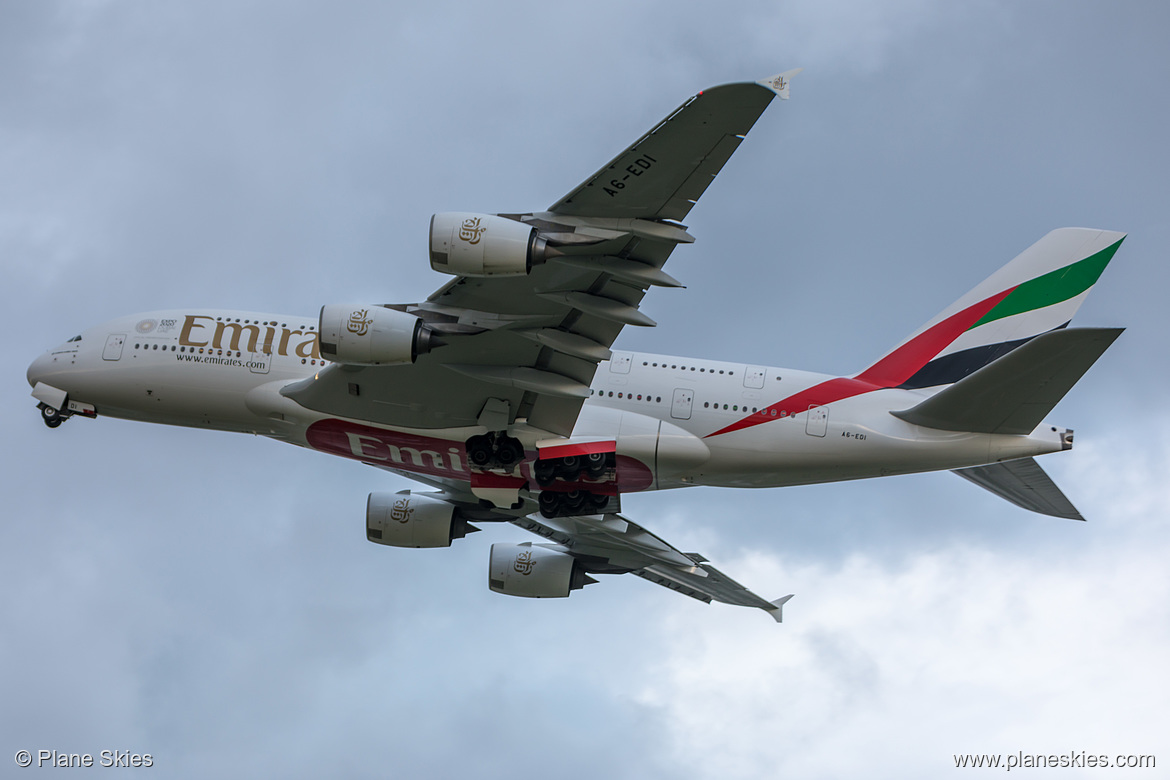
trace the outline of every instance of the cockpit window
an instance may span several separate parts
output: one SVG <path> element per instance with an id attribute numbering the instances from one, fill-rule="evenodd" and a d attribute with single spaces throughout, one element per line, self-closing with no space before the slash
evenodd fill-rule
<path id="1" fill-rule="evenodd" d="M 78 342 L 82 340 L 82 339 L 81 335 L 78 335 L 74 337 L 70 339 L 69 339 L 67 343 Z"/>

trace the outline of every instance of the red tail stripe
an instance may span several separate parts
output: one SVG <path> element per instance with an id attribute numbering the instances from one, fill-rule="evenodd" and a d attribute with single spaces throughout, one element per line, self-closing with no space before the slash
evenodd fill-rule
<path id="1" fill-rule="evenodd" d="M 999 294 L 983 300 L 943 320 L 905 343 L 856 376 L 858 380 L 882 387 L 895 387 L 905 382 L 940 352 L 985 315 L 1015 289 L 1014 287 Z"/>
<path id="2" fill-rule="evenodd" d="M 983 300 L 943 320 L 905 343 L 853 378 L 834 378 L 813 386 L 781 400 L 762 410 L 739 420 L 705 437 L 709 438 L 787 417 L 805 411 L 811 406 L 825 405 L 840 400 L 876 390 L 898 386 L 907 380 L 1013 291 L 1014 287 Z"/>

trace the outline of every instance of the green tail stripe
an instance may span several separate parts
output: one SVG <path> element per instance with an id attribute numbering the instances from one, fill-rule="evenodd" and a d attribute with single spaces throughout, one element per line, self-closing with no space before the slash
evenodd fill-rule
<path id="1" fill-rule="evenodd" d="M 974 328 L 995 320 L 1045 307 L 1067 300 L 1083 293 L 1095 283 L 1121 244 L 1120 241 L 1080 261 L 1020 284 L 1003 300 L 972 326 Z"/>

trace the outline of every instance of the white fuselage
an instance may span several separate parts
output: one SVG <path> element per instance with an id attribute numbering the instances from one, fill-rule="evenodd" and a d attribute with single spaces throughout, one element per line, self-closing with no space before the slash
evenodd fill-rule
<path id="1" fill-rule="evenodd" d="M 941 431 L 910 424 L 888 413 L 915 406 L 933 391 L 870 388 L 817 395 L 816 387 L 847 385 L 854 381 L 800 371 L 727 362 L 615 351 L 612 359 L 600 364 L 571 439 L 613 439 L 618 451 L 646 467 L 623 482 L 621 492 L 698 485 L 768 487 L 825 482 L 973 466 L 1062 450 L 1062 430 L 1043 424 L 1028 436 Z M 142 313 L 107 322 L 42 355 L 28 369 L 28 380 L 66 392 L 70 400 L 92 405 L 99 415 L 159 423 L 257 434 L 420 475 L 467 479 L 468 469 L 463 444 L 477 429 L 405 429 L 341 419 L 304 408 L 280 393 L 282 387 L 315 374 L 328 364 L 318 353 L 315 318 L 238 311 L 184 310 Z"/>

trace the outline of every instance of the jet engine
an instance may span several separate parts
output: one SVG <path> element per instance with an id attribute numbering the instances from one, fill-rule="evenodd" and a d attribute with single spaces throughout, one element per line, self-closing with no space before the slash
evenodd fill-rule
<path id="1" fill-rule="evenodd" d="M 443 273 L 476 277 L 499 276 L 521 276 L 529 273 L 533 265 L 543 263 L 548 256 L 548 245 L 533 226 L 504 217 L 469 213 L 440 213 L 432 216 L 430 227 L 430 252 L 432 269 Z"/>
<path id="2" fill-rule="evenodd" d="M 413 363 L 420 354 L 425 354 L 443 343 L 420 318 L 405 312 L 380 306 L 358 305 L 326 305 L 321 308 L 319 323 L 319 348 L 322 356 L 334 362 L 353 365 L 393 365 Z"/>
<path id="3" fill-rule="evenodd" d="M 496 543 L 491 546 L 489 565 L 489 586 L 492 591 L 513 596 L 540 598 L 568 597 L 571 592 L 595 581 L 584 570 L 574 557 L 557 550 L 527 542 L 519 544 Z"/>
<path id="4" fill-rule="evenodd" d="M 367 537 L 369 541 L 389 546 L 419 548 L 449 547 L 453 540 L 480 529 L 470 525 L 459 514 L 456 506 L 444 500 L 423 494 L 412 494 L 409 490 L 396 493 L 371 493 L 368 498 L 366 515 Z"/>

